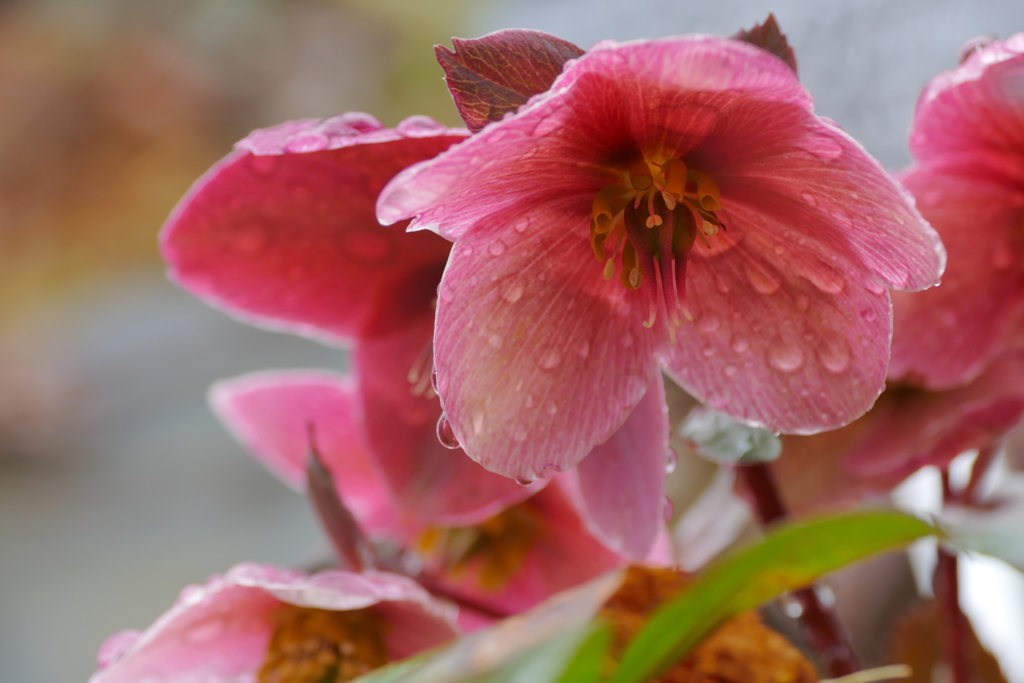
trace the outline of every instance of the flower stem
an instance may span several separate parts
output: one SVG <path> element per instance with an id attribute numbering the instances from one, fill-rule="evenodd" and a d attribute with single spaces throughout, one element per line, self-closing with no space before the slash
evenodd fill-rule
<path id="1" fill-rule="evenodd" d="M 791 597 L 801 606 L 801 615 L 799 619 L 811 646 L 818 655 L 823 666 L 831 677 L 843 676 L 857 671 L 861 668 L 850 644 L 849 637 L 836 613 L 822 601 L 816 587 L 812 586 L 794 592 Z M 768 463 L 737 466 L 737 473 L 751 494 L 757 514 L 762 526 L 768 526 L 787 517 L 788 512 L 780 493 L 775 476 Z"/>
<path id="2" fill-rule="evenodd" d="M 952 676 L 952 683 L 970 683 L 970 671 L 966 646 L 967 638 L 967 621 L 959 602 L 959 583 L 958 560 L 957 555 L 940 547 L 934 578 L 934 589 L 940 608 L 945 627 L 943 631 L 944 635 L 944 648 Z"/>

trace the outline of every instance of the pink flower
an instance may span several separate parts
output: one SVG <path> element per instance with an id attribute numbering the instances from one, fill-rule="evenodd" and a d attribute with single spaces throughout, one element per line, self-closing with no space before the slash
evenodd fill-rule
<path id="1" fill-rule="evenodd" d="M 919 100 L 911 137 L 911 149 L 918 162 L 903 175 L 903 182 L 916 198 L 922 212 L 940 234 L 952 255 L 941 288 L 897 299 L 891 374 L 938 390 L 962 384 L 978 377 L 1024 327 L 1024 33 L 974 50 L 959 67 L 934 77 Z"/>
<path id="2" fill-rule="evenodd" d="M 128 631 L 114 635 L 100 650 L 100 668 L 89 683 L 136 683 L 147 680 L 202 681 L 206 683 L 229 683 L 242 680 L 276 680 L 271 674 L 290 668 L 293 675 L 301 671 L 310 680 L 318 680 L 335 667 L 344 672 L 365 672 L 387 662 L 402 659 L 455 638 L 452 609 L 439 602 L 412 580 L 392 574 L 327 571 L 310 576 L 265 565 L 241 564 L 221 576 L 214 576 L 204 585 L 185 588 L 176 604 L 144 632 Z"/>
<path id="3" fill-rule="evenodd" d="M 600 542 L 597 528 L 579 505 L 575 473 L 556 478 L 540 490 L 531 486 L 527 500 L 495 512 L 485 508 L 454 521 L 450 518 L 425 519 L 414 502 L 392 495 L 376 473 L 377 457 L 360 437 L 356 413 L 358 402 L 356 389 L 348 379 L 328 372 L 276 372 L 251 375 L 218 383 L 211 391 L 211 402 L 217 414 L 244 445 L 282 479 L 301 491 L 305 486 L 305 470 L 310 447 L 307 425 L 314 423 L 319 453 L 335 479 L 341 497 L 370 536 L 389 538 L 413 550 L 426 561 L 426 584 L 475 605 L 503 613 L 517 613 L 560 591 L 583 582 L 627 561 Z M 658 548 L 659 558 L 667 559 L 665 548 Z M 620 508 L 629 515 L 629 504 Z"/>
<path id="4" fill-rule="evenodd" d="M 776 462 L 788 502 L 797 508 L 840 507 L 870 496 L 884 494 L 921 468 L 929 465 L 944 468 L 957 456 L 973 449 L 984 450 L 998 446 L 1024 414 L 1024 349 L 1019 347 L 1007 351 L 994 361 L 984 373 L 967 385 L 944 391 L 931 391 L 907 385 L 895 384 L 889 387 L 865 416 L 840 430 L 807 437 L 794 436 L 784 438 L 784 456 Z"/>
<path id="5" fill-rule="evenodd" d="M 525 479 L 573 466 L 622 426 L 663 368 L 699 399 L 736 417 L 781 431 L 810 432 L 839 426 L 862 414 L 882 391 L 890 336 L 890 287 L 918 289 L 935 284 L 944 265 L 943 247 L 898 186 L 862 148 L 830 122 L 813 115 L 811 99 L 787 64 L 759 48 L 731 40 L 699 36 L 619 44 L 604 42 L 567 66 L 550 91 L 436 158 L 405 170 L 382 192 L 377 215 L 385 224 L 415 216 L 411 229 L 430 229 L 456 242 L 439 291 L 435 340 L 437 384 L 447 416 L 466 452 L 489 469 Z"/>
<path id="6" fill-rule="evenodd" d="M 398 171 L 438 153 L 466 137 L 464 131 L 445 128 L 423 117 L 412 117 L 390 131 L 366 114 L 348 114 L 326 120 L 294 122 L 254 133 L 196 184 L 168 221 L 161 239 L 173 280 L 199 296 L 247 320 L 336 343 L 355 342 L 353 362 L 358 378 L 358 419 L 354 424 L 394 496 L 422 521 L 453 524 L 492 516 L 533 493 L 506 478 L 488 473 L 471 460 L 441 446 L 435 432 L 442 411 L 431 386 L 434 314 L 437 286 L 450 251 L 450 243 L 431 233 L 408 234 L 400 224 L 386 229 L 378 224 L 373 212 L 379 191 Z M 614 437 L 604 438 L 580 473 L 582 503 L 610 545 L 640 559 L 649 553 L 661 524 L 668 431 L 660 377 L 650 376 L 650 397 Z M 540 401 L 537 410 L 557 413 L 558 405 Z"/>

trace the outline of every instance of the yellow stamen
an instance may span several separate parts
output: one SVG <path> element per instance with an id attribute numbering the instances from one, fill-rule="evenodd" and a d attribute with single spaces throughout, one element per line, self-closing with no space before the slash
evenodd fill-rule
<path id="1" fill-rule="evenodd" d="M 257 679 L 259 683 L 346 683 L 386 664 L 389 659 L 385 638 L 387 625 L 381 616 L 369 608 L 349 611 L 335 611 L 283 605 L 273 614 L 274 630 Z"/>
<path id="2" fill-rule="evenodd" d="M 720 190 L 716 181 L 707 174 L 701 171 L 694 170 L 690 170 L 688 174 L 688 181 L 696 183 L 696 197 L 701 208 L 710 212 L 718 211 L 722 209 L 720 194 Z"/>

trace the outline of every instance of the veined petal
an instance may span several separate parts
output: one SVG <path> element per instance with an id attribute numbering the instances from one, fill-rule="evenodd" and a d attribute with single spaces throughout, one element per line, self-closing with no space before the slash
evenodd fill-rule
<path id="1" fill-rule="evenodd" d="M 436 431 L 442 407 L 431 387 L 433 311 L 406 317 L 398 328 L 363 337 L 353 351 L 353 364 L 359 376 L 358 391 L 367 443 L 378 467 L 395 497 L 423 525 L 468 526 L 481 522 L 505 508 L 534 494 L 542 482 L 530 487 L 520 486 L 510 479 L 487 471 L 459 450 L 450 450 L 441 445 Z"/>
<path id="2" fill-rule="evenodd" d="M 569 63 L 548 92 L 534 98 L 515 115 L 490 125 L 460 146 L 401 173 L 381 194 L 377 217 L 386 224 L 416 216 L 412 229 L 433 229 L 449 239 L 459 239 L 470 230 L 491 228 L 493 216 L 515 209 L 521 212 L 556 197 L 585 196 L 587 203 L 611 178 L 608 167 L 622 160 L 623 152 L 664 147 L 684 154 L 715 128 L 721 110 L 746 97 L 788 102 L 810 109 L 811 99 L 790 68 L 769 53 L 742 42 L 706 36 L 685 36 L 622 44 L 603 42 L 581 57 Z"/>
<path id="3" fill-rule="evenodd" d="M 366 115 L 346 115 L 323 121 L 299 121 L 254 133 L 198 181 L 173 212 L 162 232 L 161 241 L 172 279 L 198 296 L 251 322 L 334 341 L 358 335 L 370 319 L 389 308 L 379 300 L 379 292 L 393 280 L 424 270 L 440 271 L 450 245 L 431 235 L 406 235 L 401 226 L 384 229 L 375 220 L 374 207 L 379 190 L 402 168 L 432 156 L 464 138 L 464 131 L 449 129 L 419 116 L 392 130 L 378 129 Z"/>
<path id="4" fill-rule="evenodd" d="M 1003 41 L 998 41 L 978 49 L 957 68 L 940 74 L 931 81 L 919 99 L 911 139 L 911 148 L 915 158 L 922 162 L 952 154 L 963 153 L 971 155 L 987 152 L 1008 153 L 1019 158 L 1024 152 L 1024 32 Z"/>
<path id="5" fill-rule="evenodd" d="M 1024 306 L 1024 185 L 1011 184 L 984 164 L 971 166 L 961 159 L 943 164 L 938 160 L 911 170 L 902 180 L 917 197 L 920 208 L 941 234 L 953 257 L 940 288 L 895 298 L 895 324 L 890 375 L 937 389 L 951 388 L 976 378 L 1002 349 L 1021 324 Z"/>
<path id="6" fill-rule="evenodd" d="M 726 251 L 707 255 L 695 248 L 687 279 L 688 303 L 696 321 L 677 329 L 677 343 L 668 349 L 667 370 L 685 389 L 705 403 L 748 422 L 759 423 L 775 431 L 805 433 L 835 428 L 860 416 L 870 407 L 884 386 L 891 329 L 891 303 L 887 290 L 842 261 L 820 260 L 812 253 L 793 251 L 777 254 L 770 246 L 759 243 L 754 237 L 770 232 L 768 223 Z M 742 217 L 749 223 L 761 218 L 752 212 Z"/>
<path id="7" fill-rule="evenodd" d="M 362 575 L 333 571 L 310 576 L 266 565 L 241 564 L 221 576 L 214 576 L 204 585 L 185 588 L 176 604 L 126 647 L 120 647 L 116 657 L 90 679 L 90 683 L 134 683 L 145 680 L 207 681 L 211 683 L 227 683 L 255 676 L 267 652 L 274 626 L 272 619 L 275 612 L 285 604 L 342 611 L 373 607 L 387 621 L 386 642 L 391 659 L 399 659 L 444 642 L 456 636 L 451 611 L 406 577 L 380 573 Z"/>
<path id="8" fill-rule="evenodd" d="M 209 398 L 212 409 L 241 444 L 283 481 L 298 490 L 305 490 L 305 474 L 313 438 L 323 461 L 333 476 L 345 504 L 368 530 L 393 528 L 397 522 L 397 507 L 379 472 L 377 464 L 368 450 L 355 414 L 355 398 L 352 383 L 343 376 L 325 371 L 269 371 L 221 381 L 211 387 Z"/>
<path id="9" fill-rule="evenodd" d="M 648 330 L 641 325 L 648 312 L 637 292 L 629 292 L 616 281 L 605 281 L 589 247 L 585 226 L 575 228 L 581 217 L 564 206 L 552 205 L 521 217 L 532 222 L 534 230 L 521 235 L 512 229 L 502 241 L 465 240 L 453 252 L 440 287 L 435 334 L 435 360 L 438 392 L 453 430 L 466 453 L 492 471 L 525 480 L 540 478 L 548 468 L 560 471 L 572 466 L 617 431 L 646 392 L 656 366 L 654 351 L 667 336 L 663 325 Z"/>
<path id="10" fill-rule="evenodd" d="M 668 420 L 663 379 L 659 371 L 652 380 L 646 394 L 620 429 L 605 442 L 597 446 L 576 467 L 584 516 L 594 533 L 614 550 L 637 561 L 647 558 L 660 531 L 664 527 L 665 487 L 670 426 Z"/>

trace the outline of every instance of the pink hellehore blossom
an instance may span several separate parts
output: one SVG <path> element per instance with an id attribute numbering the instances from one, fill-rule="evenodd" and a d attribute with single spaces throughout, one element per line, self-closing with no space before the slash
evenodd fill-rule
<path id="1" fill-rule="evenodd" d="M 469 455 L 494 471 L 528 479 L 572 466 L 622 425 L 663 368 L 699 399 L 741 419 L 787 432 L 812 432 L 845 424 L 868 409 L 883 387 L 891 333 L 890 288 L 920 289 L 937 283 L 945 251 L 901 189 L 855 141 L 813 111 L 811 98 L 787 64 L 757 47 L 727 39 L 694 35 L 621 44 L 605 41 L 568 65 L 549 91 L 436 158 L 403 171 L 382 193 L 377 214 L 384 224 L 414 217 L 411 229 L 430 229 L 456 242 L 439 290 L 435 336 L 436 385 L 455 433 Z"/>
<path id="2" fill-rule="evenodd" d="M 231 683 L 244 680 L 262 683 L 283 680 L 349 680 L 387 662 L 402 659 L 450 640 L 458 635 L 452 621 L 453 611 L 407 577 L 377 572 L 358 574 L 330 570 L 310 576 L 266 565 L 241 564 L 221 576 L 212 577 L 205 585 L 185 588 L 176 604 L 144 632 L 128 631 L 114 635 L 100 650 L 100 667 L 89 683 L 138 683 L 142 681 L 202 681 L 206 683 Z M 280 678 L 287 671 L 292 677 Z"/>
<path id="3" fill-rule="evenodd" d="M 392 493 L 423 520 L 453 524 L 493 515 L 533 493 L 509 479 L 489 473 L 461 453 L 440 445 L 435 431 L 442 411 L 431 384 L 434 311 L 438 284 L 452 245 L 431 233 L 406 233 L 402 224 L 386 228 L 378 224 L 373 211 L 380 190 L 400 169 L 431 157 L 466 137 L 465 131 L 445 128 L 424 117 L 412 117 L 390 131 L 366 114 L 347 114 L 322 121 L 298 121 L 254 133 L 196 183 L 169 219 L 161 239 L 172 279 L 197 295 L 247 320 L 336 343 L 355 342 L 353 360 L 358 379 L 358 419 L 355 424 Z M 661 523 L 668 433 L 660 376 L 651 375 L 649 397 L 619 432 L 592 445 L 596 453 L 580 471 L 582 501 L 609 543 L 638 559 L 649 553 Z M 558 411 L 554 404 L 541 404 L 539 410 Z"/>
<path id="4" fill-rule="evenodd" d="M 627 561 L 600 541 L 578 503 L 574 472 L 555 478 L 539 491 L 531 486 L 531 498 L 496 513 L 483 509 L 454 523 L 449 519 L 424 519 L 413 502 L 394 495 L 374 476 L 379 459 L 360 437 L 355 414 L 358 402 L 356 389 L 346 377 L 322 371 L 279 371 L 255 374 L 220 382 L 211 390 L 211 402 L 216 413 L 243 444 L 285 482 L 300 490 L 305 487 L 305 469 L 310 447 L 307 424 L 314 423 L 320 456 L 334 477 L 341 497 L 371 537 L 392 539 L 424 558 L 427 585 L 486 609 L 502 613 L 517 613 L 560 591 L 580 583 Z M 658 547 L 659 559 L 668 559 L 665 547 Z"/>
<path id="5" fill-rule="evenodd" d="M 897 305 L 891 374 L 937 390 L 966 383 L 980 375 L 1024 327 L 1024 32 L 1007 40 L 975 48 L 958 68 L 935 76 L 919 100 L 911 136 L 911 149 L 918 162 L 903 175 L 903 182 L 916 197 L 919 208 L 945 241 L 951 257 L 941 288 L 921 294 L 901 297 Z"/>

